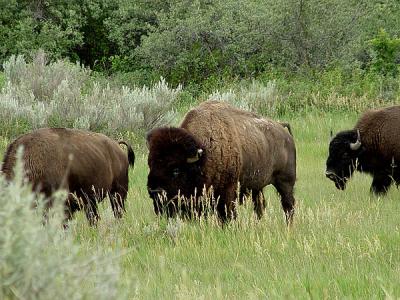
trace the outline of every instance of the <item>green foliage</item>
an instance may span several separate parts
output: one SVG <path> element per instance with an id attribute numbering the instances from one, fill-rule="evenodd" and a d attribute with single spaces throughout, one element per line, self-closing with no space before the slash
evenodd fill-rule
<path id="1" fill-rule="evenodd" d="M 159 25 L 143 38 L 142 43 L 137 50 L 137 57 L 153 69 L 157 69 L 173 83 L 199 83 L 211 76 L 230 76 L 249 77 L 268 71 L 272 68 L 283 67 L 290 70 L 325 68 L 332 64 L 340 62 L 344 65 L 355 60 L 355 55 L 369 34 L 364 28 L 365 24 L 373 22 L 377 16 L 378 7 L 371 1 L 322 1 L 318 0 L 298 1 L 291 0 L 271 1 L 219 1 L 177 1 L 170 9 L 158 15 Z"/>
<path id="2" fill-rule="evenodd" d="M 72 58 L 77 58 L 73 51 L 75 47 L 83 44 L 83 36 L 80 29 L 81 28 L 82 16 L 79 9 L 78 1 L 43 1 L 39 0 L 31 1 L 15 1 L 1 0 L 0 4 L 2 13 L 0 16 L 0 34 L 1 38 L 0 47 L 0 59 L 3 60 L 14 54 L 22 54 L 27 56 L 34 50 L 43 49 L 50 53 L 53 58 L 58 58 L 68 56 Z"/>
<path id="3" fill-rule="evenodd" d="M 175 87 L 180 83 L 194 87 L 204 84 L 207 91 L 211 83 L 233 78 L 251 78 L 272 70 L 281 69 L 288 71 L 318 70 L 341 66 L 366 66 L 370 62 L 368 41 L 374 38 L 379 28 L 384 28 L 390 36 L 399 36 L 400 5 L 398 1 L 384 0 L 380 1 L 309 0 L 290 0 L 268 1 L 248 0 L 241 1 L 229 0 L 203 1 L 173 0 L 143 0 L 135 1 L 123 0 L 113 1 L 103 0 L 41 1 L 12 1 L 0 0 L 1 13 L 0 20 L 0 60 L 6 60 L 12 55 L 23 54 L 27 57 L 33 50 L 42 49 L 49 53 L 51 59 L 65 57 L 73 61 L 78 61 L 96 71 L 111 73 L 131 73 L 126 77 L 137 78 L 139 84 L 151 84 L 155 77 L 163 77 Z"/>
<path id="4" fill-rule="evenodd" d="M 116 8 L 116 4 L 105 0 L 65 1 L 52 0 L 46 1 L 37 0 L 31 1 L 11 1 L 1 0 L 2 13 L 0 17 L 0 36 L 2 36 L 0 46 L 0 60 L 7 59 L 11 54 L 28 56 L 33 50 L 44 49 L 53 58 L 67 57 L 74 61 L 79 61 L 84 64 L 104 70 L 109 66 L 107 59 L 116 52 L 116 46 L 108 39 L 109 33 L 104 22 Z"/>
<path id="5" fill-rule="evenodd" d="M 151 29 L 158 26 L 158 21 L 157 14 L 168 9 L 172 1 L 156 0 L 139 0 L 135 1 L 123 0 L 119 0 L 115 2 L 117 7 L 112 11 L 104 22 L 108 33 L 108 39 L 117 46 L 118 50 L 113 60 L 123 61 L 123 64 L 120 63 L 112 65 L 114 71 L 123 72 L 128 72 L 139 69 L 147 68 L 147 66 L 141 63 L 135 53 L 135 49 L 141 45 L 141 39 L 149 33 Z"/>
<path id="6" fill-rule="evenodd" d="M 159 26 L 154 28 L 148 36 L 144 37 L 141 45 L 137 52 L 137 56 L 146 64 L 150 65 L 154 69 L 159 69 L 164 76 L 174 84 L 179 82 L 188 83 L 200 83 L 212 76 L 222 77 L 237 72 L 241 74 L 250 74 L 253 70 L 246 71 L 245 59 L 250 55 L 251 48 L 256 48 L 256 53 L 266 49 L 267 43 L 260 44 L 262 48 L 258 49 L 257 40 L 253 39 L 250 30 L 256 27 L 254 19 L 256 10 L 261 8 L 245 2 L 235 4 L 229 1 L 176 1 L 170 10 L 159 14 Z"/>
<path id="7" fill-rule="evenodd" d="M 396 76 L 399 71 L 399 67 L 397 62 L 396 64 L 396 59 L 400 57 L 400 38 L 391 38 L 387 32 L 383 29 L 381 29 L 375 38 L 369 41 L 373 52 L 373 56 L 371 64 L 371 69 L 379 74 L 383 75 L 387 75 Z"/>

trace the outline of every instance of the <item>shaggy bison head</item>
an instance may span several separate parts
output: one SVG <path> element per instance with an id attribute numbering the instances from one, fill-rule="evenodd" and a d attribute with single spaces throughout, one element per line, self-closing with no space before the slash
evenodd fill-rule
<path id="1" fill-rule="evenodd" d="M 185 203 L 179 202 L 183 197 L 188 198 L 196 193 L 201 192 L 204 182 L 202 169 L 205 161 L 205 155 L 204 148 L 198 139 L 197 139 L 185 129 L 169 127 L 153 129 L 147 136 L 147 142 L 149 150 L 148 162 L 149 168 L 149 172 L 147 186 L 149 194 L 153 201 L 154 209 L 156 214 L 161 214 L 165 211 L 168 216 L 174 215 L 179 207 L 180 210 L 185 210 Z"/>
<path id="2" fill-rule="evenodd" d="M 345 189 L 347 181 L 352 175 L 357 166 L 357 159 L 362 149 L 360 134 L 358 130 L 351 130 L 338 133 L 331 141 L 329 147 L 329 155 L 326 164 L 326 175 L 330 180 L 334 181 L 336 187 L 341 190 Z"/>

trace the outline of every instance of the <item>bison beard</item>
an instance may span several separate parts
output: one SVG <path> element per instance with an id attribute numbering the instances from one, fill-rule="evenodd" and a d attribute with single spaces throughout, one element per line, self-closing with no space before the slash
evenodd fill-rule
<path id="1" fill-rule="evenodd" d="M 282 124 L 266 119 L 261 118 L 254 114 L 237 109 L 225 103 L 214 101 L 207 101 L 187 113 L 180 127 L 163 127 L 152 130 L 147 137 L 149 152 L 148 162 L 150 170 L 147 184 L 150 197 L 153 199 L 154 209 L 157 214 L 165 212 L 170 216 L 180 212 L 186 215 L 192 216 L 191 210 L 200 215 L 204 212 L 204 206 L 209 206 L 217 211 L 219 217 L 224 221 L 236 216 L 236 200 L 238 184 L 240 184 L 240 198 L 249 193 L 253 199 L 255 212 L 260 219 L 263 215 L 265 202 L 262 190 L 266 185 L 273 184 L 281 197 L 281 201 L 288 223 L 292 218 L 295 200 L 293 196 L 293 190 L 296 174 L 296 159 L 294 142 L 292 136 Z M 204 190 L 209 191 L 212 187 L 214 195 L 210 203 L 203 203 L 200 196 Z"/>
<path id="2" fill-rule="evenodd" d="M 134 166 L 135 155 L 131 147 L 123 141 L 117 142 L 101 134 L 80 130 L 60 128 L 43 128 L 21 136 L 8 146 L 3 162 L 2 169 L 8 181 L 14 177 L 13 170 L 15 163 L 17 149 L 22 145 L 24 149 L 23 157 L 26 176 L 32 184 L 34 190 L 45 194 L 48 200 L 47 207 L 52 206 L 52 193 L 60 188 L 69 191 L 69 195 L 65 202 L 65 209 L 66 219 L 72 218 L 74 212 L 84 208 L 89 224 L 94 225 L 99 218 L 97 207 L 97 202 L 102 200 L 105 196 L 109 196 L 111 204 L 115 217 L 120 218 L 125 209 L 124 203 L 127 195 L 128 185 L 128 165 Z M 120 148 L 119 144 L 127 145 L 127 153 Z"/>
<path id="3" fill-rule="evenodd" d="M 344 190 L 347 182 L 355 170 L 368 173 L 373 176 L 373 180 L 370 190 L 376 194 L 385 194 L 393 181 L 400 184 L 400 172 L 396 164 L 400 159 L 400 141 L 398 134 L 400 131 L 400 105 L 377 110 L 371 110 L 364 113 L 356 124 L 354 129 L 340 132 L 331 140 L 329 147 L 329 154 L 326 164 L 326 176 L 333 181 L 338 189 Z"/>

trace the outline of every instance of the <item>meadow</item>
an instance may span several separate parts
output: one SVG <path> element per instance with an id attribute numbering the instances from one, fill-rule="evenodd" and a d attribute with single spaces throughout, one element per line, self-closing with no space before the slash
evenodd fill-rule
<path id="1" fill-rule="evenodd" d="M 399 279 L 400 260 L 398 212 L 400 208 L 397 191 L 394 187 L 386 198 L 378 199 L 369 194 L 370 179 L 366 176 L 357 176 L 350 182 L 347 191 L 338 191 L 330 181 L 323 176 L 330 130 L 350 128 L 356 119 L 355 114 L 324 114 L 312 113 L 288 120 L 292 124 L 298 152 L 298 178 L 295 195 L 297 200 L 295 222 L 291 228 L 286 227 L 279 200 L 273 187 L 265 188 L 265 195 L 268 203 L 265 218 L 258 222 L 253 215 L 251 203 L 240 209 L 238 219 L 223 229 L 211 220 L 196 222 L 167 221 L 155 217 L 145 188 L 147 171 L 146 162 L 146 152 L 140 154 L 135 170 L 131 174 L 131 185 L 126 218 L 119 224 L 111 220 L 102 223 L 99 229 L 91 229 L 81 220 L 74 229 L 77 238 L 90 246 L 96 245 L 111 247 L 119 247 L 127 251 L 122 260 L 123 271 L 122 280 L 123 289 L 131 290 L 130 295 L 135 294 L 140 298 L 270 298 L 371 298 L 398 297 L 400 293 Z M 110 213 L 109 204 L 106 209 Z"/>
<path id="2" fill-rule="evenodd" d="M 135 168 L 129 172 L 130 182 L 125 216 L 120 220 L 114 220 L 108 199 L 100 204 L 100 221 L 96 227 L 89 227 L 84 213 L 77 213 L 67 230 L 62 230 L 60 214 L 55 210 L 50 223 L 43 227 L 40 209 L 31 210 L 31 204 L 36 198 L 21 181 L 8 186 L 0 176 L 0 299 L 192 299 L 325 298 L 385 298 L 392 299 L 400 297 L 400 235 L 398 217 L 400 209 L 399 192 L 394 185 L 384 198 L 370 195 L 371 177 L 356 172 L 345 191 L 340 191 L 324 176 L 330 133 L 352 128 L 361 112 L 366 109 L 399 103 L 398 88 L 388 100 L 371 94 L 348 95 L 340 89 L 341 74 L 330 73 L 313 85 L 304 81 L 290 85 L 278 80 L 256 81 L 227 85 L 225 89 L 217 90 L 194 97 L 180 86 L 173 88 L 162 80 L 151 87 L 121 87 L 110 79 L 98 78 L 82 67 L 63 61 L 48 63 L 41 53 L 29 64 L 21 57 L 12 57 L 3 65 L 5 72 L 1 74 L 0 111 L 0 160 L 8 143 L 17 135 L 42 126 L 62 126 L 82 128 L 105 133 L 116 138 L 124 138 L 133 145 L 136 156 Z M 154 214 L 152 202 L 147 193 L 147 150 L 144 139 L 147 129 L 166 124 L 177 125 L 189 109 L 204 100 L 213 98 L 229 102 L 236 106 L 291 124 L 297 150 L 297 180 L 295 188 L 296 208 L 293 226 L 287 228 L 278 195 L 271 185 L 264 190 L 267 206 L 264 219 L 256 220 L 250 198 L 239 208 L 238 218 L 222 227 L 214 216 L 191 221 L 158 217 Z M 374 87 L 378 86 L 375 80 L 363 82 Z"/>
<path id="3" fill-rule="evenodd" d="M 130 181 L 126 215 L 119 222 L 113 218 L 108 200 L 102 203 L 100 213 L 102 218 L 96 228 L 90 228 L 83 214 L 79 212 L 68 231 L 86 253 L 114 251 L 116 257 L 110 259 L 109 264 L 120 264 L 117 294 L 119 298 L 134 299 L 177 298 L 181 299 L 242 298 L 294 298 L 298 299 L 317 298 L 396 298 L 400 296 L 399 276 L 400 272 L 400 235 L 398 217 L 400 203 L 397 190 L 394 186 L 385 198 L 377 198 L 369 193 L 370 178 L 365 175 L 355 174 L 345 191 L 336 190 L 333 183 L 324 177 L 325 163 L 330 136 L 329 132 L 351 128 L 357 118 L 357 113 L 322 113 L 317 111 L 281 119 L 291 123 L 296 142 L 297 152 L 296 214 L 293 226 L 288 228 L 285 223 L 278 196 L 271 185 L 264 190 L 267 201 L 266 215 L 259 221 L 255 218 L 250 201 L 239 208 L 238 219 L 223 227 L 212 217 L 206 220 L 186 221 L 156 217 L 146 190 L 147 166 L 147 152 L 145 147 L 136 147 L 137 160 L 134 170 L 130 171 Z"/>

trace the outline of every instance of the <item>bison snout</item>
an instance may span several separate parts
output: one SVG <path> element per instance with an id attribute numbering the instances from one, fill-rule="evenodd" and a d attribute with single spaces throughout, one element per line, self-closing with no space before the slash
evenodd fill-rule
<path id="1" fill-rule="evenodd" d="M 333 180 L 337 177 L 335 173 L 331 171 L 326 171 L 325 173 L 326 177 L 332 180 Z"/>
<path id="2" fill-rule="evenodd" d="M 151 198 L 156 198 L 158 196 L 166 195 L 166 191 L 163 189 L 162 188 L 158 188 L 154 189 L 148 188 L 148 192 Z"/>
<path id="3" fill-rule="evenodd" d="M 333 181 L 335 184 L 336 188 L 340 190 L 344 190 L 346 186 L 346 184 L 347 178 L 345 177 L 342 178 L 335 174 L 334 172 L 330 171 L 326 171 L 325 173 L 326 177 Z"/>

